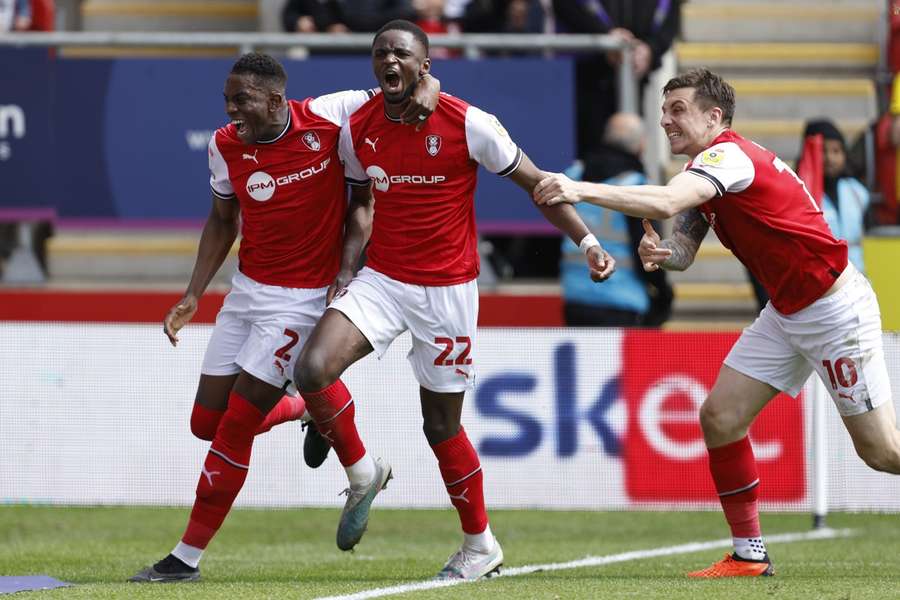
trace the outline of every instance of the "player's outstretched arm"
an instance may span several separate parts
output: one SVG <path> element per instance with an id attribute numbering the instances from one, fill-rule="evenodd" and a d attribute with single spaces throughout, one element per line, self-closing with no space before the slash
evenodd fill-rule
<path id="1" fill-rule="evenodd" d="M 717 191 L 714 185 L 705 179 L 686 172 L 677 175 L 666 185 L 617 186 L 608 184 L 573 181 L 561 173 L 550 174 L 537 184 L 533 196 L 536 203 L 542 206 L 551 206 L 563 203 L 587 202 L 618 211 L 631 216 L 653 219 L 665 219 L 697 206 L 714 197 Z"/>
<path id="2" fill-rule="evenodd" d="M 573 206 L 566 204 L 559 204 L 551 206 L 538 205 L 539 209 L 547 220 L 564 233 L 585 252 L 592 279 L 596 281 L 602 281 L 611 276 L 615 269 L 615 260 L 605 251 L 577 213 Z M 523 153 L 521 162 L 516 170 L 512 172 L 509 176 L 514 182 L 531 195 L 535 187 L 547 174 L 536 167 L 527 155 Z"/>
<path id="3" fill-rule="evenodd" d="M 239 206 L 237 200 L 225 200 L 214 196 L 212 208 L 201 235 L 197 256 L 190 281 L 186 291 L 181 300 L 169 310 L 164 320 L 164 331 L 173 346 L 178 343 L 177 332 L 190 321 L 197 309 L 199 299 L 205 291 L 213 277 L 225 260 L 238 234 L 239 222 Z"/>
<path id="4" fill-rule="evenodd" d="M 351 193 L 350 201 L 345 222 L 343 246 L 340 270 L 335 280 L 329 287 L 326 297 L 326 304 L 330 304 L 336 294 L 349 284 L 361 265 L 363 252 L 371 234 L 374 212 L 374 200 L 371 190 L 371 184 L 363 186 L 354 185 L 350 187 Z"/>

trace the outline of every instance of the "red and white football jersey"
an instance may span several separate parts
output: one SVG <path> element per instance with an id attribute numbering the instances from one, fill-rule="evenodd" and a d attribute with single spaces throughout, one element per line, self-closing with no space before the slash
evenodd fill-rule
<path id="1" fill-rule="evenodd" d="M 832 234 L 820 209 L 797 175 L 773 153 L 727 129 L 703 152 L 697 155 L 686 167 L 687 171 L 710 181 L 716 188 L 718 195 L 698 207 L 719 238 L 751 272 L 767 291 L 775 308 L 783 314 L 791 314 L 811 304 L 827 291 L 847 266 L 848 254 L 846 242 L 837 240 Z"/>
<path id="2" fill-rule="evenodd" d="M 331 284 L 339 269 L 346 202 L 344 173 L 338 154 L 340 130 L 351 114 L 373 96 L 372 91 L 347 91 L 299 101 L 289 100 L 289 119 L 282 133 L 272 140 L 245 145 L 238 139 L 233 124 L 217 129 L 209 144 L 210 185 L 214 194 L 221 199 L 237 199 L 240 203 L 242 239 L 239 250 L 239 270 L 250 278 L 263 284 L 297 288 L 317 288 Z"/>
<path id="3" fill-rule="evenodd" d="M 478 164 L 501 176 L 514 172 L 521 162 L 522 153 L 496 118 L 450 95 L 442 94 L 437 108 L 420 131 L 389 118 L 385 113 L 382 96 L 374 97 L 353 114 L 341 134 L 341 156 L 345 163 L 347 180 L 351 183 L 367 184 L 374 179 L 375 216 L 372 235 L 367 251 L 367 266 L 401 282 L 419 285 L 444 286 L 467 282 L 477 277 L 479 270 L 474 202 Z"/>

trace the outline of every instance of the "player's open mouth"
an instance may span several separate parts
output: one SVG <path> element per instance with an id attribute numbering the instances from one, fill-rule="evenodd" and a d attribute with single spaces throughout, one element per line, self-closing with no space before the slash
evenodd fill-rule
<path id="1" fill-rule="evenodd" d="M 383 81 L 386 87 L 390 89 L 395 89 L 401 86 L 401 79 L 398 71 L 391 70 L 384 73 L 383 77 Z"/>
<path id="2" fill-rule="evenodd" d="M 247 133 L 247 127 L 246 122 L 242 119 L 234 119 L 232 122 L 235 127 L 236 131 L 238 135 L 243 135 Z"/>

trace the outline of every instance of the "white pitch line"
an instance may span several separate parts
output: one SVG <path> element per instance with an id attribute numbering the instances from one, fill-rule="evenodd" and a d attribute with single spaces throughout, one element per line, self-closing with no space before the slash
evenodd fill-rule
<path id="1" fill-rule="evenodd" d="M 692 542 L 680 545 L 644 550 L 638 550 L 603 556 L 589 556 L 582 559 L 567 562 L 506 568 L 501 571 L 499 577 L 510 577 L 544 571 L 551 571 L 598 566 L 664 556 L 692 553 L 711 549 L 731 547 L 733 541 L 729 538 L 703 542 Z M 418 582 L 368 590 L 345 595 L 321 597 L 314 600 L 364 600 L 411 592 L 474 583 L 470 581 L 456 580 L 440 581 L 428 580 Z M 779 534 L 765 537 L 766 543 L 787 543 L 848 537 L 855 535 L 852 529 L 838 529 L 823 528 L 814 531 Z"/>

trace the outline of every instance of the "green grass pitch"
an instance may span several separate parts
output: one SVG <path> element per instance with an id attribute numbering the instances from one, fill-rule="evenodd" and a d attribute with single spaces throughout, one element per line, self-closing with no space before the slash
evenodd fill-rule
<path id="1" fill-rule="evenodd" d="M 236 510 L 231 514 L 201 563 L 202 581 L 183 584 L 126 584 L 125 580 L 143 566 L 163 557 L 177 542 L 187 518 L 188 509 L 140 508 L 71 508 L 3 505 L 0 509 L 0 575 L 46 574 L 76 584 L 71 588 L 19 594 L 14 598 L 80 599 L 129 598 L 317 598 L 417 582 L 431 578 L 461 541 L 455 512 L 441 511 L 373 509 L 368 533 L 354 553 L 341 553 L 334 544 L 338 509 L 264 510 Z M 829 516 L 829 526 L 854 530 L 850 538 L 769 545 L 778 576 L 771 578 L 696 581 L 685 578 L 684 573 L 720 559 L 725 550 L 713 550 L 599 566 L 504 577 L 442 589 L 415 591 L 388 597 L 411 599 L 610 599 L 721 600 L 770 599 L 860 600 L 900 598 L 900 515 L 836 514 Z M 552 563 L 724 538 L 728 531 L 719 512 L 579 512 L 507 511 L 491 511 L 492 528 L 504 547 L 507 567 Z M 808 530 L 811 518 L 805 514 L 764 514 L 762 524 L 767 535 Z"/>

